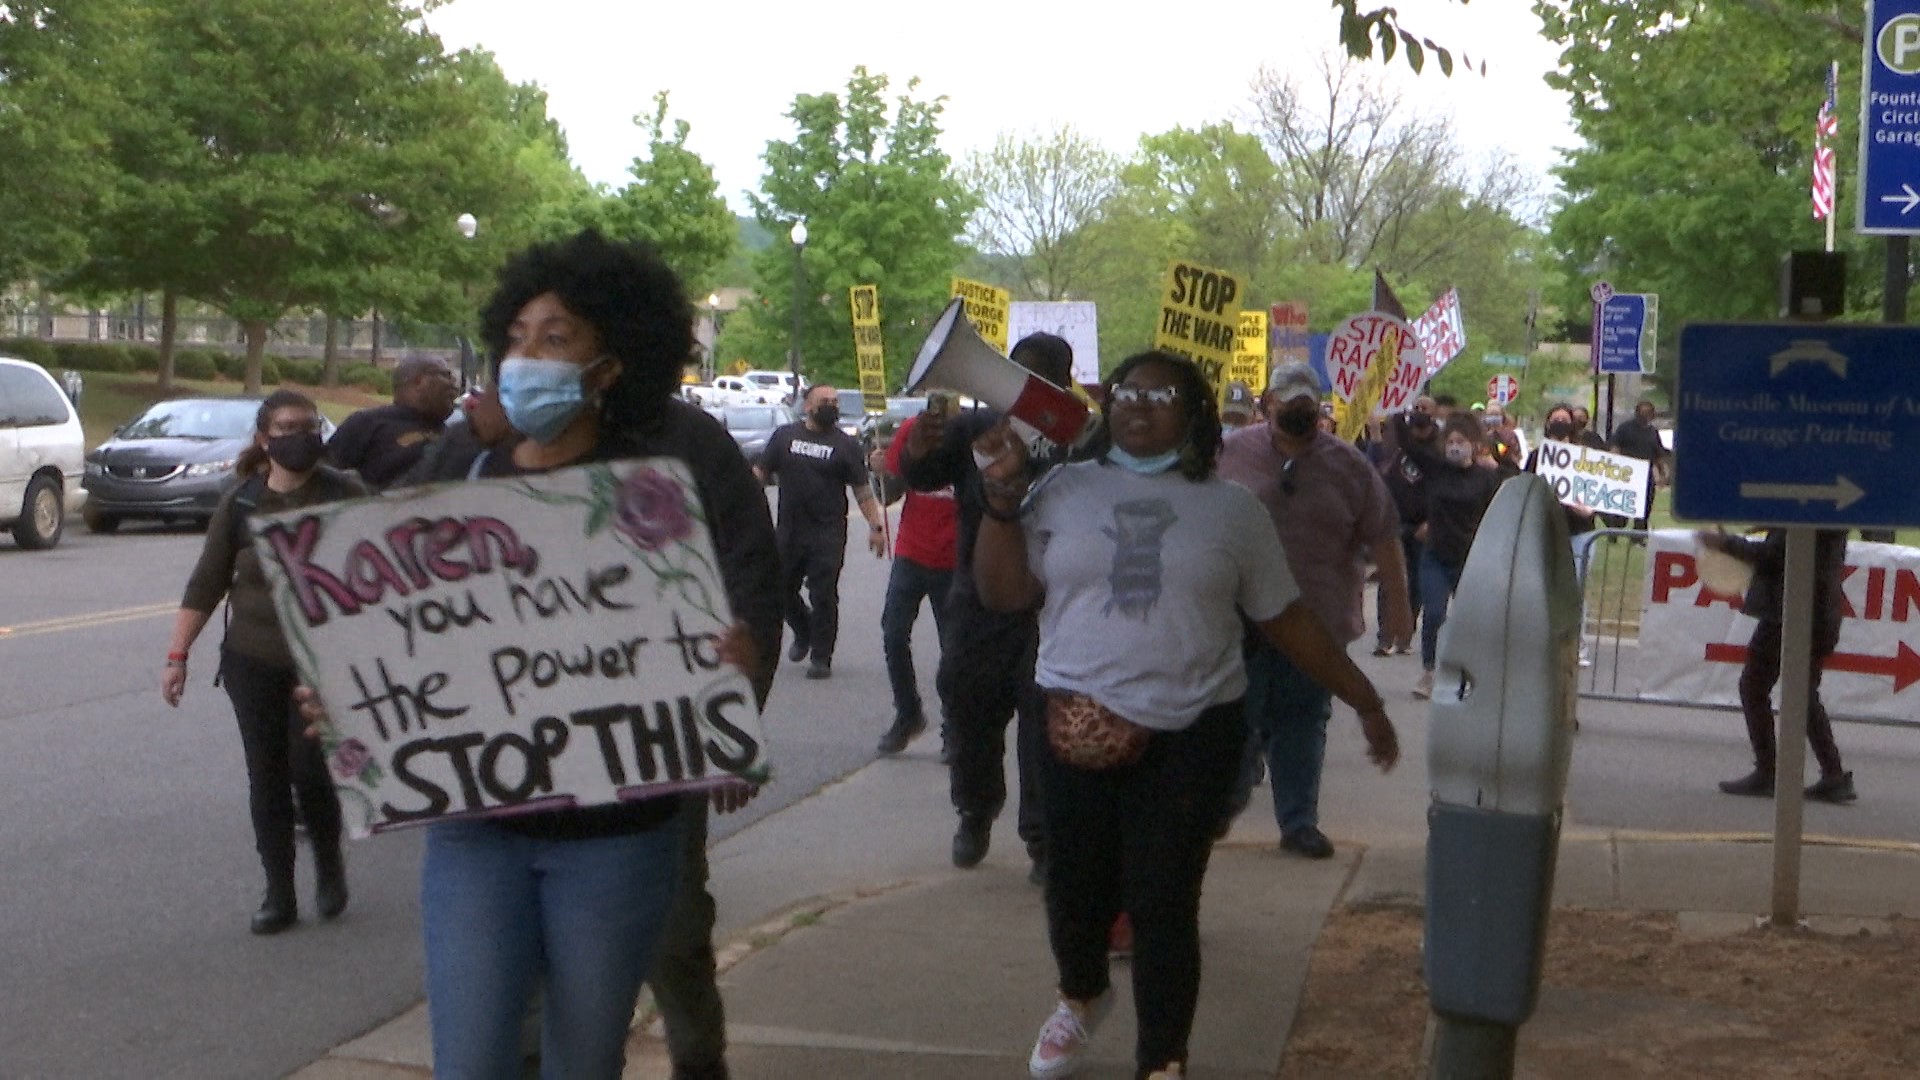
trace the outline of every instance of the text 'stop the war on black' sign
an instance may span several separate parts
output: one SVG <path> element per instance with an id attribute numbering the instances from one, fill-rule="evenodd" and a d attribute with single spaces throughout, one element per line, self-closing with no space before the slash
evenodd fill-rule
<path id="1" fill-rule="evenodd" d="M 506 814 L 656 796 L 767 775 L 758 714 L 749 679 L 720 658 L 718 644 L 731 616 L 704 513 L 685 465 L 671 458 L 583 466 L 538 476 L 451 484 L 264 517 L 252 526 L 284 629 L 304 679 L 318 690 L 330 716 L 321 741 L 353 835 L 461 816 Z"/>

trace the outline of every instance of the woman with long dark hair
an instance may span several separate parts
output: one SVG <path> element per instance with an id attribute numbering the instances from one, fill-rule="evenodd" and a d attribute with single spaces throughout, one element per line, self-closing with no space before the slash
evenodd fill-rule
<path id="1" fill-rule="evenodd" d="M 1246 742 L 1241 710 L 1247 681 L 1242 659 L 1243 616 L 1307 673 L 1359 711 L 1371 759 L 1385 769 L 1398 759 L 1397 741 L 1379 695 L 1299 597 L 1269 515 L 1251 493 L 1213 474 L 1222 439 L 1214 394 L 1191 360 L 1152 351 L 1125 360 L 1107 380 L 1103 452 L 1096 459 L 1057 468 L 1027 491 L 1024 446 L 1002 425 L 978 440 L 987 513 L 973 554 L 982 600 L 993 610 L 1039 609 L 1040 640 L 1035 680 L 1047 696 L 1043 809 L 1050 862 L 1045 886 L 1050 941 L 1059 972 L 1059 1003 L 1040 1031 L 1028 1065 L 1035 1078 L 1071 1073 L 1109 1001 L 1108 932 L 1118 913 L 1132 917 L 1137 1076 L 1177 1077 L 1184 1068 L 1199 985 L 1199 898 L 1212 838 Z"/>
<path id="2" fill-rule="evenodd" d="M 266 877 L 265 897 L 250 922 L 253 934 L 275 934 L 293 925 L 299 917 L 295 886 L 295 802 L 313 846 L 316 877 L 315 908 L 324 919 L 339 916 L 348 902 L 339 804 L 318 745 L 299 735 L 302 725 L 292 695 L 298 677 L 263 572 L 246 533 L 245 520 L 250 513 L 275 513 L 370 493 L 357 477 L 324 466 L 321 421 L 314 401 L 296 391 L 280 390 L 267 397 L 258 410 L 253 441 L 236 460 L 235 473 L 241 480 L 223 498 L 209 524 L 206 539 L 177 614 L 159 687 L 168 705 L 178 707 L 185 691 L 190 649 L 224 597 L 231 612 L 217 667 L 240 728 L 249 781 L 249 801 L 256 846 Z"/>

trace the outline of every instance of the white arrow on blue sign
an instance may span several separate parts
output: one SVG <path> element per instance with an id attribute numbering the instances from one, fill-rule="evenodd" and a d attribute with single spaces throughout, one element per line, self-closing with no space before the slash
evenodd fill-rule
<path id="1" fill-rule="evenodd" d="M 1690 521 L 1881 528 L 1920 526 L 1920 485 L 1913 481 L 1913 463 L 1920 454 L 1920 327 L 1778 323 L 1770 324 L 1692 324 L 1683 329 L 1676 385 L 1674 512 Z"/>
<path id="2" fill-rule="evenodd" d="M 1861 98 L 1859 232 L 1899 235 L 1920 234 L 1920 164 L 1920 0 L 1870 0 L 1863 51 L 1863 86 Z"/>

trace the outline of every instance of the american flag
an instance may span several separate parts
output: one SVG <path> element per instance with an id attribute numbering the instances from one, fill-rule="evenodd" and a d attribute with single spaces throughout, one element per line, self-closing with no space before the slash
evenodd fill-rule
<path id="1" fill-rule="evenodd" d="M 1829 141 L 1838 134 L 1837 104 L 1837 86 L 1834 66 L 1829 66 L 1826 79 L 1826 97 L 1819 110 L 1816 122 L 1811 190 L 1813 220 L 1825 220 L 1834 210 L 1836 178 L 1835 171 L 1835 152 Z"/>

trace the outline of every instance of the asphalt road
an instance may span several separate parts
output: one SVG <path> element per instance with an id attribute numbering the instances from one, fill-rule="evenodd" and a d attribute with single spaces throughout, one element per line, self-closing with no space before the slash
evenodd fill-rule
<path id="1" fill-rule="evenodd" d="M 306 920 L 278 938 L 254 938 L 246 928 L 262 884 L 248 823 L 243 761 L 227 698 L 211 682 L 220 626 L 214 622 L 196 647 L 186 699 L 176 711 L 160 700 L 157 678 L 178 598 L 201 543 L 201 533 L 129 527 L 113 537 L 90 536 L 75 520 L 57 549 L 30 553 L 0 539 L 0 950 L 0 1077 L 258 1078 L 283 1075 L 397 1014 L 421 996 L 417 889 L 420 836 L 406 831 L 355 843 L 349 849 L 352 907 L 334 924 Z M 891 713 L 877 631 L 886 565 L 855 549 L 843 577 L 841 643 L 831 681 L 804 681 L 799 666 L 783 667 L 764 721 L 775 781 L 745 810 L 712 822 L 722 838 L 866 764 Z M 919 658 L 929 699 L 936 653 L 929 619 L 921 621 Z M 303 851 L 299 876 L 303 904 L 311 904 L 310 866 Z"/>
<path id="2" fill-rule="evenodd" d="M 353 904 L 344 918 L 261 940 L 246 933 L 261 885 L 247 822 L 243 763 L 224 693 L 210 685 L 215 626 L 197 649 L 187 699 L 177 712 L 161 703 L 156 680 L 174 607 L 201 540 L 198 533 L 131 528 L 114 537 L 90 536 L 76 525 L 53 552 L 25 552 L 0 539 L 0 973 L 0 1078 L 279 1077 L 401 1012 L 421 995 L 417 913 L 418 833 L 395 832 L 350 847 Z M 1737 713 L 1584 700 L 1567 799 L 1574 826 L 1763 834 L 1772 829 L 1772 802 L 1719 795 L 1713 782 L 1744 773 L 1748 763 Z M 776 779 L 746 811 L 713 821 L 722 838 L 865 765 L 890 712 L 877 632 L 886 565 L 854 549 L 843 578 L 843 636 L 831 681 L 804 681 L 799 665 L 783 666 L 764 722 Z M 1807 832 L 1852 839 L 1920 843 L 1920 791 L 1909 782 L 1920 762 L 1920 730 L 1841 724 L 1837 735 L 1862 795 L 1854 807 L 1809 806 Z M 1348 713 L 1338 712 L 1321 803 L 1329 831 L 1378 816 L 1416 834 L 1421 830 L 1419 769 L 1382 781 L 1365 766 Z M 1411 656 L 1377 661 L 1354 649 L 1387 696 L 1410 754 L 1424 748 L 1425 712 L 1406 695 L 1419 668 Z M 919 659 L 928 698 L 935 655 L 929 620 L 921 622 Z M 1381 782 L 1413 786 L 1402 800 L 1379 798 Z M 301 894 L 310 895 L 310 870 L 302 860 Z M 1252 812 L 1269 812 L 1262 792 Z"/>

